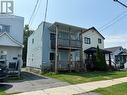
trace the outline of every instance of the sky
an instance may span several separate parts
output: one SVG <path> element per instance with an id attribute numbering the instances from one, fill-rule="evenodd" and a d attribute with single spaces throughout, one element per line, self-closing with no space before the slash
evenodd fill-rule
<path id="1" fill-rule="evenodd" d="M 49 3 L 47 17 L 47 21 L 53 23 L 56 21 L 59 22 L 70 24 L 81 27 L 88 28 L 92 27 L 94 26 L 105 38 L 105 47 L 109 47 L 122 46 L 125 48 L 127 48 L 127 8 L 124 7 L 117 3 L 112 0 L 49 0 Z M 33 11 L 34 7 L 36 3 L 36 0 L 14 0 L 15 4 L 15 15 L 22 16 L 25 18 L 25 24 L 28 24 L 30 17 Z M 46 0 L 40 0 L 38 10 L 34 16 L 34 19 L 32 20 L 32 24 L 30 27 L 30 28 L 35 30 L 38 26 L 44 19 L 45 6 Z M 118 0 L 126 4 L 127 4 L 127 0 Z M 120 18 L 116 19 L 114 19 L 118 17 Z"/>

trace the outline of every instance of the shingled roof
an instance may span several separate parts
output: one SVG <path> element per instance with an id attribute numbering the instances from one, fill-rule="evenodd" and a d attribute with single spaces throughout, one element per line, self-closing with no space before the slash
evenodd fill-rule
<path id="1" fill-rule="evenodd" d="M 117 47 L 105 48 L 105 50 L 113 52 L 114 52 L 118 49 L 123 47 L 121 46 L 117 46 Z"/>

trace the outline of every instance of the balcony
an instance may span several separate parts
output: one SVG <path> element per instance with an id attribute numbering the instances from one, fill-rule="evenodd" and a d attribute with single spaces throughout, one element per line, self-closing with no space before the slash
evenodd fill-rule
<path id="1" fill-rule="evenodd" d="M 75 71 L 80 69 L 81 61 L 69 61 L 71 62 L 67 61 L 58 61 L 57 68 L 58 66 L 58 71 L 63 71 L 74 70 Z M 55 63 L 56 62 L 52 60 L 51 63 L 51 67 L 54 72 Z"/>
<path id="2" fill-rule="evenodd" d="M 81 47 L 81 41 L 80 40 L 76 40 L 62 39 L 58 38 L 58 48 L 61 49 L 71 49 L 69 48 L 74 49 L 80 49 Z M 55 49 L 55 39 L 53 40 L 52 38 L 51 43 L 51 48 L 54 49 Z"/>

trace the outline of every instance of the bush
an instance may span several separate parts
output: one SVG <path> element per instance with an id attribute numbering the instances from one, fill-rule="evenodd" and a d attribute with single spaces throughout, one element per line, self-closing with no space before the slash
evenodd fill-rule
<path id="1" fill-rule="evenodd" d="M 96 70 L 102 71 L 106 71 L 108 68 L 106 63 L 105 56 L 101 50 L 100 52 L 99 46 L 97 46 L 96 55 L 95 69 Z"/>

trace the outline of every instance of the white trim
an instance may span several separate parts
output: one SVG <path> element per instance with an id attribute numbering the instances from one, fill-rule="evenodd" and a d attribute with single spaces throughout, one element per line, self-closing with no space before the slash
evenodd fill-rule
<path id="1" fill-rule="evenodd" d="M 6 32 L 4 32 L 0 34 L 0 37 L 4 35 L 4 34 L 8 36 L 13 42 L 22 47 L 24 47 L 24 45 L 16 40 Z"/>

